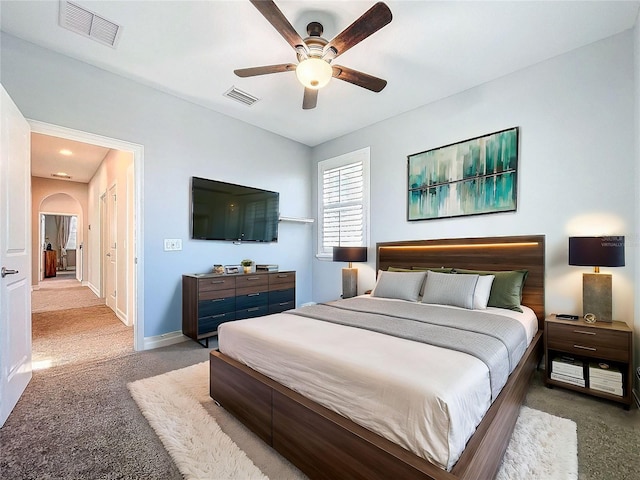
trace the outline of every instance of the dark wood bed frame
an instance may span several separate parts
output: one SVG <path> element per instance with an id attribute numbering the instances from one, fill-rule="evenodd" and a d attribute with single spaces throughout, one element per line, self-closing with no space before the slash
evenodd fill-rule
<path id="1" fill-rule="evenodd" d="M 394 242 L 377 243 L 377 268 L 400 267 L 452 267 L 488 270 L 506 270 L 525 269 L 529 271 L 523 292 L 523 303 L 534 309 L 538 318 L 539 330 L 525 354 L 471 438 L 459 460 L 449 473 L 392 442 L 366 429 L 217 351 L 212 351 L 210 357 L 210 396 L 312 479 L 399 479 L 466 480 L 495 478 L 514 427 L 532 375 L 542 355 L 542 331 L 544 320 L 545 237 L 541 235 Z"/>

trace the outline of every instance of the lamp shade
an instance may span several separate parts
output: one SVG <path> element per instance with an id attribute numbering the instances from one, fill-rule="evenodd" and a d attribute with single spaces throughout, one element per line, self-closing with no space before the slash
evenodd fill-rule
<path id="1" fill-rule="evenodd" d="M 333 247 L 333 261 L 350 262 L 367 262 L 367 247 Z"/>
<path id="2" fill-rule="evenodd" d="M 569 265 L 597 267 L 614 267 L 625 266 L 624 241 L 625 236 L 609 236 L 605 237 L 569 237 Z"/>
<path id="3" fill-rule="evenodd" d="M 296 75 L 298 79 L 306 88 L 319 89 L 328 84 L 332 77 L 333 71 L 328 62 L 320 58 L 311 57 L 300 62 L 296 68 Z"/>

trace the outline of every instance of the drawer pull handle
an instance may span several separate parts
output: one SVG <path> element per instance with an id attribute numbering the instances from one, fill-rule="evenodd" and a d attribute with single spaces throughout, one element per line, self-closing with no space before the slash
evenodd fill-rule
<path id="1" fill-rule="evenodd" d="M 218 299 L 213 299 L 209 301 L 212 303 L 218 302 L 226 300 L 225 298 L 222 298 Z"/>
<path id="2" fill-rule="evenodd" d="M 257 280 L 260 278 L 258 277 L 247 277 L 246 280 L 249 281 L 253 280 Z"/>
<path id="3" fill-rule="evenodd" d="M 253 308 L 250 308 L 246 311 L 250 312 L 253 312 L 259 310 L 259 307 L 251 307 Z"/>
<path id="4" fill-rule="evenodd" d="M 249 297 L 259 296 L 260 294 L 260 292 L 256 293 L 252 293 L 247 295 Z"/>
<path id="5" fill-rule="evenodd" d="M 575 348 L 592 351 L 597 351 L 597 349 L 593 347 L 586 347 L 588 346 L 575 345 L 574 343 L 573 347 Z"/>
<path id="6" fill-rule="evenodd" d="M 577 330 L 572 331 L 575 333 L 589 335 L 596 335 L 596 333 L 595 332 L 583 331 Z"/>
<path id="7" fill-rule="evenodd" d="M 278 305 L 282 306 L 286 305 L 290 302 L 282 302 Z"/>
<path id="8" fill-rule="evenodd" d="M 224 284 L 225 282 L 225 280 L 213 280 L 209 283 L 214 284 Z"/>
<path id="9" fill-rule="evenodd" d="M 210 318 L 218 318 L 226 316 L 226 314 L 216 314 L 218 315 L 214 315 Z"/>
<path id="10" fill-rule="evenodd" d="M 279 273 L 278 278 L 286 278 L 290 275 L 286 274 L 280 274 Z"/>

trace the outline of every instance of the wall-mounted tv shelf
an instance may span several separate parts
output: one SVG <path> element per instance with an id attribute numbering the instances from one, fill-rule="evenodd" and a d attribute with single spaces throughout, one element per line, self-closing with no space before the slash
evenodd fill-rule
<path id="1" fill-rule="evenodd" d="M 309 224 L 314 223 L 314 219 L 313 218 L 293 217 L 280 216 L 279 219 L 280 222 L 298 223 Z"/>
<path id="2" fill-rule="evenodd" d="M 208 349 L 208 338 L 217 335 L 218 326 L 224 322 L 266 315 L 295 308 L 295 271 L 283 271 L 279 272 L 259 272 L 248 274 L 185 274 L 182 278 L 182 333 Z"/>

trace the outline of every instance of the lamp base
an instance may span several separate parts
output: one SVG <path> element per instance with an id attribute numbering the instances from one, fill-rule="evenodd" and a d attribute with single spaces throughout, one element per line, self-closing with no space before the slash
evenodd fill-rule
<path id="1" fill-rule="evenodd" d="M 598 322 L 612 322 L 612 275 L 608 274 L 583 274 L 583 314 L 591 313 L 595 315 Z"/>
<path id="2" fill-rule="evenodd" d="M 357 296 L 357 268 L 342 268 L 342 292 L 343 290 L 342 298 L 349 298 Z"/>

